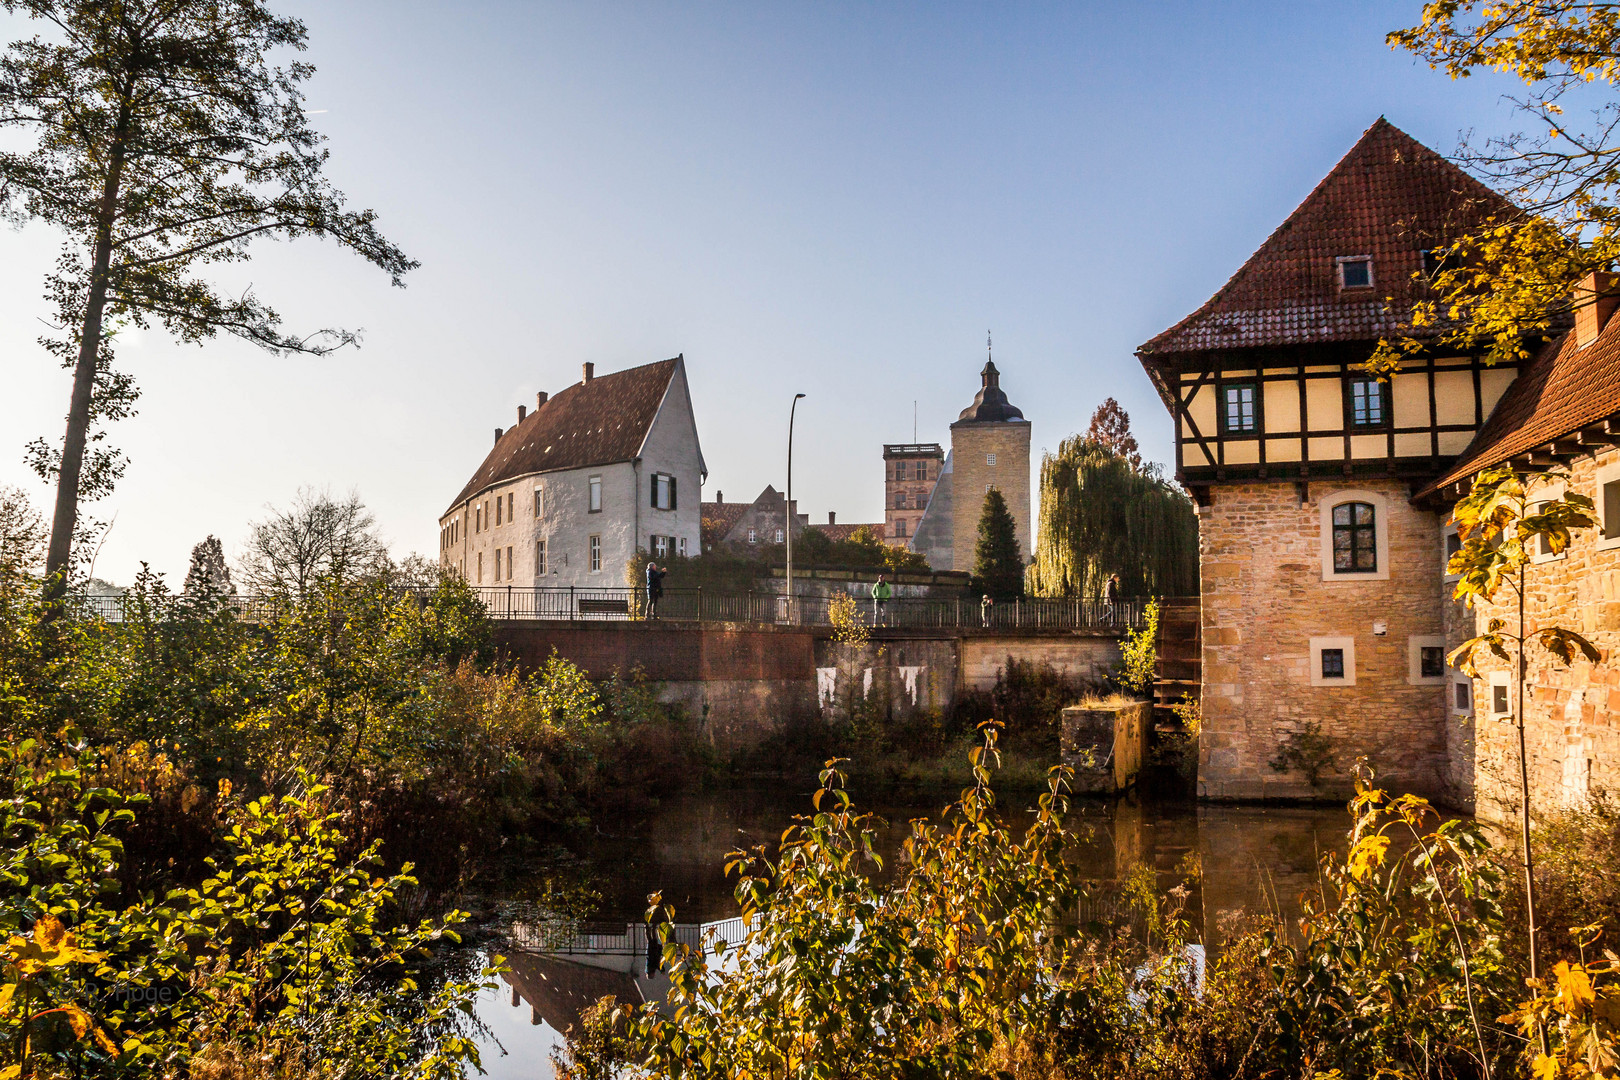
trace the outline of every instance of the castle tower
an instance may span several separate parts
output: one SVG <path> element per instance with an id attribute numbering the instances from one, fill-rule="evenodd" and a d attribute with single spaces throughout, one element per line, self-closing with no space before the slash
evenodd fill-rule
<path id="1" fill-rule="evenodd" d="M 992 486 L 1000 491 L 1014 520 L 1021 558 L 1030 559 L 1032 539 L 1030 471 L 1031 425 L 999 386 L 1000 372 L 989 359 L 981 373 L 982 385 L 972 404 L 960 414 L 959 420 L 950 426 L 953 463 L 953 502 L 952 545 L 955 569 L 972 571 L 983 500 Z"/>

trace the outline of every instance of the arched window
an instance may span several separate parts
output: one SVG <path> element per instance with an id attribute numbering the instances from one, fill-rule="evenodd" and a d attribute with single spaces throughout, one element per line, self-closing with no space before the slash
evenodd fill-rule
<path id="1" fill-rule="evenodd" d="M 1345 502 L 1332 507 L 1332 534 L 1333 568 L 1335 573 L 1374 573 L 1378 570 L 1377 549 L 1376 510 L 1372 504 L 1361 502 Z"/>

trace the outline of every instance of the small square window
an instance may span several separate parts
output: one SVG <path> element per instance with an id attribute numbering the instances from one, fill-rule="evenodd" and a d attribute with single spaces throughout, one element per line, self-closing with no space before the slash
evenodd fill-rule
<path id="1" fill-rule="evenodd" d="M 1472 682 L 1459 680 L 1454 683 L 1454 696 L 1453 705 L 1455 710 L 1459 712 L 1469 712 L 1472 708 Z"/>
<path id="2" fill-rule="evenodd" d="M 1437 646 L 1421 646 L 1420 651 L 1420 676 L 1426 678 L 1443 678 L 1445 674 L 1444 651 L 1443 647 Z"/>
<path id="3" fill-rule="evenodd" d="M 1423 250 L 1422 255 L 1422 266 L 1424 275 L 1431 278 L 1447 268 L 1446 254 L 1441 248 Z"/>
<path id="4" fill-rule="evenodd" d="M 1373 285 L 1371 257 L 1365 256 L 1354 256 L 1352 257 L 1341 257 L 1338 261 L 1341 287 L 1346 289 L 1369 288 Z"/>
<path id="5" fill-rule="evenodd" d="M 1339 648 L 1325 648 L 1320 651 L 1321 677 L 1325 679 L 1343 679 L 1345 675 L 1344 660 L 1344 650 Z"/>
<path id="6" fill-rule="evenodd" d="M 1509 687 L 1507 683 L 1501 682 L 1491 685 L 1492 697 L 1492 712 L 1496 715 L 1505 715 L 1510 712 L 1509 693 Z"/>
<path id="7" fill-rule="evenodd" d="M 1349 419 L 1352 427 L 1364 429 L 1385 427 L 1388 419 L 1387 389 L 1384 383 L 1369 377 L 1356 377 L 1349 381 Z"/>
<path id="8" fill-rule="evenodd" d="M 1222 409 L 1220 419 L 1223 432 L 1227 434 L 1247 434 L 1257 431 L 1257 414 L 1256 410 L 1257 386 L 1251 383 L 1235 383 L 1222 386 Z"/>
<path id="9" fill-rule="evenodd" d="M 987 454 L 987 466 L 997 466 L 997 456 L 994 452 Z"/>

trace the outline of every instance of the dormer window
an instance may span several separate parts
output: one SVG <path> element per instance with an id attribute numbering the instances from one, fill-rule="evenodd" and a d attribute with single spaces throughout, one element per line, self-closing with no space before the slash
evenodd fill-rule
<path id="1" fill-rule="evenodd" d="M 1344 289 L 1354 289 L 1371 288 L 1373 284 L 1371 256 L 1342 256 L 1337 259 L 1340 287 Z"/>

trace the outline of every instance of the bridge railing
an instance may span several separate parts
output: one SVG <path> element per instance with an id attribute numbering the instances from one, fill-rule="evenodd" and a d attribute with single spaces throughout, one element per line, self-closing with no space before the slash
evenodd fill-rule
<path id="1" fill-rule="evenodd" d="M 831 626 L 832 596 L 802 595 L 794 598 L 791 620 L 787 595 L 769 590 L 743 591 L 691 588 L 667 588 L 655 606 L 649 604 L 646 590 L 627 587 L 472 587 L 493 620 L 621 621 L 716 622 Z M 856 598 L 856 618 L 866 626 L 906 629 L 1110 630 L 1139 627 L 1145 602 L 1135 598 L 1111 604 L 1101 600 L 1072 598 L 1024 598 L 987 605 L 972 597 L 895 597 L 881 604 L 864 595 Z M 76 613 L 116 623 L 132 616 L 136 597 L 96 594 L 72 599 Z M 223 600 L 245 621 L 270 621 L 283 601 L 269 596 L 238 595 Z"/>

